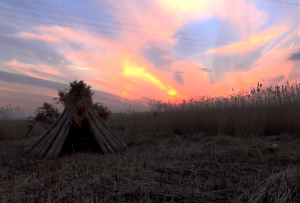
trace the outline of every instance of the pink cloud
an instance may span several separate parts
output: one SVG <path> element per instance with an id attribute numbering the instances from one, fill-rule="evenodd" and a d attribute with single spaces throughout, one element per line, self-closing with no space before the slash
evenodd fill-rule
<path id="1" fill-rule="evenodd" d="M 65 73 L 59 71 L 51 66 L 43 64 L 29 64 L 20 62 L 16 60 L 11 61 L 0 64 L 0 70 L 2 70 L 8 72 L 21 74 L 37 78 L 44 79 L 50 79 L 59 80 L 62 78 L 66 78 L 66 77 Z M 7 70 L 6 66 L 12 68 L 12 70 Z"/>
<path id="2" fill-rule="evenodd" d="M 37 39 L 45 41 L 50 41 L 55 42 L 53 41 L 58 41 L 58 39 L 53 36 L 46 34 L 40 34 L 42 35 L 25 32 L 22 32 L 20 33 L 19 33 L 15 35 L 16 37 L 25 38 L 30 38 Z"/>

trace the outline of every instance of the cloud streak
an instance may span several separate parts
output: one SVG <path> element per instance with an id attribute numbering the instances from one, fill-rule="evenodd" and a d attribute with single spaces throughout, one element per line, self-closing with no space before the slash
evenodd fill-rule
<path id="1" fill-rule="evenodd" d="M 224 55 L 237 54 L 243 54 L 257 49 L 277 38 L 281 35 L 287 30 L 285 27 L 280 26 L 276 28 L 272 28 L 261 33 L 259 33 L 254 36 L 247 38 L 244 39 L 238 42 L 231 44 L 218 48 L 206 51 L 202 54 L 220 54 Z"/>

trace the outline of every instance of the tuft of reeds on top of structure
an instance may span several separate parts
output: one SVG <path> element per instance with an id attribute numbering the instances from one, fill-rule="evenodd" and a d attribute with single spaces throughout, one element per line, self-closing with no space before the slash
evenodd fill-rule
<path id="1" fill-rule="evenodd" d="M 285 85 L 279 86 L 262 88 L 262 84 L 258 83 L 257 87 L 251 89 L 250 93 L 242 89 L 237 93 L 223 97 L 216 97 L 206 96 L 190 98 L 191 99 L 171 102 L 154 101 L 156 100 L 149 101 L 149 111 L 140 112 L 130 109 L 126 111 L 114 112 L 108 122 L 112 128 L 123 129 L 128 130 L 129 133 L 134 133 L 139 129 L 153 131 L 171 131 L 177 134 L 188 133 L 196 133 L 200 132 L 210 134 L 224 134 L 248 136 L 253 135 L 267 135 L 287 133 L 300 135 L 300 113 L 300 83 L 290 84 L 288 81 Z"/>

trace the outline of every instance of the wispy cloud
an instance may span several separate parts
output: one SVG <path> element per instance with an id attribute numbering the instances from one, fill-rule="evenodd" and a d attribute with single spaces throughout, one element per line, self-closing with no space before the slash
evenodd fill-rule
<path id="1" fill-rule="evenodd" d="M 271 42 L 272 40 L 276 39 L 282 35 L 283 33 L 287 31 L 287 28 L 286 28 L 282 26 L 278 26 L 280 27 L 272 28 L 270 29 L 257 34 L 254 36 L 247 38 L 244 39 L 238 42 L 214 49 L 205 52 L 202 54 L 221 54 L 225 55 L 236 54 L 242 54 L 253 51 L 254 50 L 266 44 Z"/>

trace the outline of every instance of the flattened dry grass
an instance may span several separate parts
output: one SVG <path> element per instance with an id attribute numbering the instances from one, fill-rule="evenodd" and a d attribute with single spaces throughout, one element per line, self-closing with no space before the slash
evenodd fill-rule
<path id="1" fill-rule="evenodd" d="M 162 133 L 137 134 L 133 137 L 118 131 L 118 135 L 130 145 L 130 150 L 124 154 L 108 155 L 102 155 L 98 153 L 82 152 L 76 152 L 72 154 L 62 154 L 58 159 L 49 161 L 22 158 L 17 155 L 25 145 L 35 138 L 28 138 L 17 140 L 0 142 L 0 202 L 129 202 L 262 202 L 300 202 L 300 181 L 299 166 L 300 156 L 295 149 L 299 147 L 300 139 L 289 135 L 283 135 L 258 138 L 254 137 L 242 138 L 235 136 L 209 136 L 205 134 L 177 135 L 168 132 Z M 269 144 L 275 143 L 280 147 L 273 149 Z"/>

